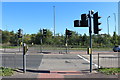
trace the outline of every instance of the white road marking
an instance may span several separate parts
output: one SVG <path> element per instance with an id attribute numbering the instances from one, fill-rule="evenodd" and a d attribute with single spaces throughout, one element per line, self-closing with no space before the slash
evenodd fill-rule
<path id="1" fill-rule="evenodd" d="M 89 60 L 85 58 L 80 55 L 76 55 L 81 58 L 89 63 L 91 62 Z M 98 67 L 98 65 L 94 63 L 92 63 L 97 69 Z M 100 66 L 99 67 L 100 69 Z"/>

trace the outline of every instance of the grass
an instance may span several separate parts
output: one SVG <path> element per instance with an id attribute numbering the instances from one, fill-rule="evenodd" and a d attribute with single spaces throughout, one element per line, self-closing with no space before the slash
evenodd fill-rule
<path id="1" fill-rule="evenodd" d="M 102 68 L 97 70 L 100 72 L 108 75 L 113 75 L 117 73 L 120 73 L 120 68 Z"/>
<path id="2" fill-rule="evenodd" d="M 1 46 L 0 48 L 18 48 L 20 46 Z"/>
<path id="3" fill-rule="evenodd" d="M 13 69 L 9 68 L 0 67 L 0 76 L 9 76 L 13 75 L 14 71 Z"/>

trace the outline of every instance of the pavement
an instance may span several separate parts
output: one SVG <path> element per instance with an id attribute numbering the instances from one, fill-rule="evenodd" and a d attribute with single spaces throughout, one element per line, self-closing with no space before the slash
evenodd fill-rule
<path id="1" fill-rule="evenodd" d="M 95 79 L 99 78 L 99 79 L 103 78 L 114 79 L 112 80 L 116 79 L 117 80 L 118 79 L 118 75 L 107 75 L 97 72 L 93 70 L 91 74 L 89 71 L 35 71 L 37 70 L 29 71 L 29 69 L 26 73 L 22 73 L 22 71 L 20 71 L 14 72 L 16 73 L 12 76 L 3 77 L 3 79 L 1 80 L 5 80 L 9 79 L 10 80 L 15 79 L 19 80 L 20 79 L 25 79 L 23 80 L 29 79 L 33 79 L 40 80 L 44 79 L 44 80 L 48 79 L 52 80 L 61 79 L 63 80 L 68 79 L 74 79 L 72 78 L 77 79 L 90 78 Z"/>

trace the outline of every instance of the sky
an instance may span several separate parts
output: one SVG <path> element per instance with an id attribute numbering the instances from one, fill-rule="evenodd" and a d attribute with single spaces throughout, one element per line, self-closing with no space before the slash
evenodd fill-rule
<path id="1" fill-rule="evenodd" d="M 19 28 L 23 29 L 24 33 L 28 34 L 32 34 L 37 33 L 40 29 L 44 29 L 45 28 L 51 30 L 53 33 L 54 25 L 54 21 L 53 6 L 55 6 L 55 27 L 56 25 L 55 31 L 56 33 L 65 34 L 65 30 L 66 28 L 70 30 L 78 32 L 80 34 L 84 34 L 84 33 L 88 34 L 89 30 L 89 28 L 87 27 L 74 27 L 74 20 L 80 20 L 81 16 L 81 14 L 88 14 L 89 12 L 89 10 L 94 10 L 94 12 L 97 12 L 98 10 L 99 16 L 101 16 L 100 22 L 102 23 L 100 26 L 101 29 L 102 27 L 102 31 L 100 31 L 100 34 L 108 33 L 107 21 L 107 17 L 110 16 L 109 21 L 109 33 L 112 35 L 115 30 L 115 23 L 114 12 L 116 15 L 116 20 L 117 34 L 118 32 L 118 2 L 2 2 L 2 30 L 15 31 L 16 33 Z"/>

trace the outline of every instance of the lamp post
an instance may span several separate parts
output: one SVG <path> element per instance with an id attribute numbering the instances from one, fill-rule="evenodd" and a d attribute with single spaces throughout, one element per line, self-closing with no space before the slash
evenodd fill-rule
<path id="1" fill-rule="evenodd" d="M 53 6 L 53 10 L 54 16 L 54 38 L 55 36 L 55 6 Z"/>
<path id="2" fill-rule="evenodd" d="M 115 33 L 116 31 L 116 15 L 117 14 L 113 13 L 115 22 Z"/>
<path id="3" fill-rule="evenodd" d="M 107 17 L 107 21 L 108 31 L 108 36 L 109 34 L 109 20 L 110 16 Z"/>

